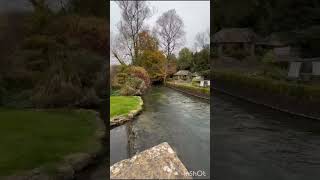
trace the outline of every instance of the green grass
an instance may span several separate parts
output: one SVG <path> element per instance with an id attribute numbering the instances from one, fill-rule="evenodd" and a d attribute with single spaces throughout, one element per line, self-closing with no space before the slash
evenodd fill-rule
<path id="1" fill-rule="evenodd" d="M 110 99 L 110 118 L 117 116 L 122 115 L 128 114 L 131 110 L 133 110 L 137 109 L 140 105 L 140 97 L 136 96 L 111 96 Z"/>
<path id="2" fill-rule="evenodd" d="M 210 95 L 210 87 L 201 87 L 192 85 L 192 83 L 178 82 L 166 82 L 168 85 L 173 86 L 179 88 L 185 89 L 196 93 L 200 93 L 208 95 Z"/>
<path id="3" fill-rule="evenodd" d="M 60 161 L 67 155 L 76 152 L 87 152 L 98 146 L 98 142 L 94 138 L 94 133 L 97 127 L 95 120 L 95 114 L 87 111 L 63 110 L 48 110 L 44 111 L 28 110 L 22 110 L 6 109 L 0 108 L 0 176 L 7 176 L 21 171 L 28 170 L 42 166 L 55 167 L 51 165 Z"/>

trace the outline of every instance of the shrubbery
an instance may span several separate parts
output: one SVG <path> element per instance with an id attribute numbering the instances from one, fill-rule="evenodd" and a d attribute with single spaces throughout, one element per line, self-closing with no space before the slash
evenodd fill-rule
<path id="1" fill-rule="evenodd" d="M 149 75 L 147 71 L 142 67 L 136 66 L 130 66 L 127 70 L 126 72 L 131 76 L 138 78 L 144 81 L 146 87 L 150 87 L 151 84 Z"/>
<path id="2" fill-rule="evenodd" d="M 198 87 L 190 85 L 179 84 L 170 82 L 166 82 L 167 85 L 183 89 L 189 91 L 193 92 L 194 93 L 198 93 L 208 95 L 210 95 L 210 88 Z"/>
<path id="3" fill-rule="evenodd" d="M 142 95 L 147 89 L 151 84 L 149 75 L 145 69 L 141 67 L 137 66 L 124 66 L 124 65 L 118 68 L 117 67 L 117 71 L 115 75 L 113 75 L 113 79 L 111 80 L 111 84 L 113 91 L 117 91 L 122 95 L 128 96 L 131 95 Z"/>
<path id="4" fill-rule="evenodd" d="M 270 51 L 269 51 L 263 55 L 261 61 L 264 63 L 268 64 L 272 64 L 276 62 L 275 57 L 276 59 L 275 55 L 271 49 Z"/>
<path id="5" fill-rule="evenodd" d="M 107 22 L 104 17 L 106 7 L 98 6 L 105 3 L 100 1 L 89 2 L 77 1 L 72 0 L 65 3 L 65 8 L 52 10 L 44 4 L 47 1 L 33 1 L 33 11 L 12 16 L 13 23 L 5 24 L 6 31 L 14 31 L 5 33 L 11 36 L 4 39 L 10 39 L 8 53 L 3 53 L 0 65 L 0 104 L 4 106 L 17 107 L 55 107 L 78 106 L 87 107 L 99 103 L 101 98 L 106 98 L 107 78 L 106 80 L 107 63 L 106 59 L 109 40 Z"/>
<path id="6" fill-rule="evenodd" d="M 142 95 L 145 91 L 147 88 L 147 87 L 142 79 L 135 77 L 128 77 L 126 80 L 125 84 L 122 86 L 120 90 L 120 94 L 125 96 L 138 95 Z"/>
<path id="7" fill-rule="evenodd" d="M 279 81 L 271 79 L 266 77 L 258 76 L 253 76 L 245 75 L 233 72 L 228 72 L 214 71 L 214 79 L 217 81 L 222 81 L 228 83 L 237 87 L 245 87 L 250 89 L 257 90 L 263 93 L 268 93 L 278 95 L 285 97 L 289 97 L 294 98 L 297 100 L 303 100 L 316 102 L 320 102 L 320 87 L 297 84 L 284 81 Z"/>

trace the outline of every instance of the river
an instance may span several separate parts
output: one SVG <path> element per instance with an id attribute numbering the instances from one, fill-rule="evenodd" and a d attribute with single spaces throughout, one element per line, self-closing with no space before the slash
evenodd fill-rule
<path id="1" fill-rule="evenodd" d="M 213 129 L 211 136 L 213 139 L 213 170 L 212 175 L 215 180 L 249 180 L 316 180 L 320 180 L 320 122 L 303 118 L 299 118 L 286 114 L 239 100 L 223 95 L 214 92 L 214 99 L 212 103 Z"/>
<path id="2" fill-rule="evenodd" d="M 168 142 L 170 146 L 174 149 L 180 159 L 189 171 L 196 171 L 200 170 L 205 171 L 208 179 L 210 175 L 210 105 L 207 101 L 197 98 L 189 96 L 163 86 L 154 87 L 143 96 L 144 104 L 144 111 L 133 121 L 124 125 L 112 129 L 110 133 L 110 163 L 111 165 L 123 159 L 131 157 L 136 153 L 152 147 L 163 142 Z"/>
<path id="3" fill-rule="evenodd" d="M 213 129 L 211 135 L 213 146 L 213 153 L 211 157 L 213 161 L 213 170 L 210 175 L 212 179 L 219 180 L 295 180 L 318 180 L 320 176 L 320 122 L 304 118 L 300 118 L 249 103 L 213 91 L 214 97 L 211 106 L 212 123 Z M 133 121 L 124 125 L 112 129 L 110 133 L 110 164 L 129 157 L 138 152 L 160 143 L 166 140 L 175 150 L 179 157 L 189 170 L 202 169 L 209 173 L 210 165 L 209 156 L 209 103 L 180 93 L 164 87 L 155 87 L 144 96 L 145 108 L 142 114 Z M 106 168 L 107 159 L 87 179 L 106 179 Z"/>
<path id="4" fill-rule="evenodd" d="M 110 130 L 110 163 L 111 165 L 117 162 L 131 157 L 136 153 L 144 150 L 164 142 L 168 142 L 175 151 L 182 162 L 184 163 L 188 170 L 201 170 L 207 173 L 205 178 L 209 178 L 210 174 L 210 105 L 208 101 L 186 95 L 174 90 L 161 86 L 154 86 L 143 96 L 144 104 L 144 111 L 132 121 L 117 127 Z M 107 166 L 109 159 L 109 154 L 105 154 L 105 157 L 100 160 L 96 165 L 92 166 L 75 178 L 78 180 L 105 180 L 109 175 L 107 172 Z"/>

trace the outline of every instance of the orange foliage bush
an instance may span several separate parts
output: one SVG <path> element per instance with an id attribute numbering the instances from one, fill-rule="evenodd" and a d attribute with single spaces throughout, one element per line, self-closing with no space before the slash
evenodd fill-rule
<path id="1" fill-rule="evenodd" d="M 128 70 L 128 74 L 134 77 L 136 77 L 144 81 L 146 86 L 149 87 L 150 87 L 151 84 L 149 75 L 147 71 L 142 67 L 136 66 L 130 66 Z"/>

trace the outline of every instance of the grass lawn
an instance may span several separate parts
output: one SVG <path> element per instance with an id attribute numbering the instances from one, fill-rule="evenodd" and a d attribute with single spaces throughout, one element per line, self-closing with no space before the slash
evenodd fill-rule
<path id="1" fill-rule="evenodd" d="M 52 164 L 61 160 L 67 155 L 74 152 L 87 152 L 96 147 L 97 147 L 98 143 L 94 138 L 95 131 L 97 127 L 96 118 L 94 113 L 86 111 L 64 110 L 47 110 L 43 111 L 29 110 L 17 110 L 0 108 L 0 176 L 4 176 L 11 175 L 16 172 L 36 168 L 43 165 L 49 167 L 53 167 Z"/>
<path id="2" fill-rule="evenodd" d="M 110 99 L 110 118 L 117 116 L 122 115 L 128 114 L 131 110 L 133 110 L 137 109 L 140 105 L 140 97 L 136 96 L 111 96 Z"/>

